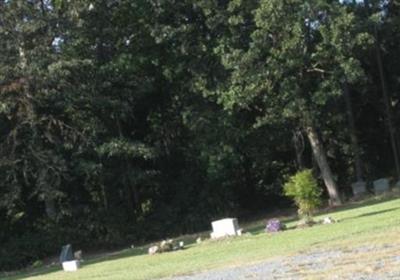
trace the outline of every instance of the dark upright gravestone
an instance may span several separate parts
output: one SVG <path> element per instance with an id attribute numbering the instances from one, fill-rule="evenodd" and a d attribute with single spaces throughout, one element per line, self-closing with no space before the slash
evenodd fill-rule
<path id="1" fill-rule="evenodd" d="M 367 191 L 366 184 L 367 183 L 363 181 L 359 181 L 352 184 L 351 185 L 353 192 L 354 196 L 357 197 L 364 195 Z"/>
<path id="2" fill-rule="evenodd" d="M 378 194 L 383 193 L 389 191 L 390 183 L 388 179 L 387 178 L 383 178 L 381 179 L 375 180 L 373 183 L 374 190 L 375 194 Z"/>
<path id="3" fill-rule="evenodd" d="M 60 256 L 60 263 L 67 262 L 65 261 L 70 261 L 74 260 L 74 254 L 73 256 L 72 246 L 69 244 L 64 246 L 63 245 L 62 250 Z"/>

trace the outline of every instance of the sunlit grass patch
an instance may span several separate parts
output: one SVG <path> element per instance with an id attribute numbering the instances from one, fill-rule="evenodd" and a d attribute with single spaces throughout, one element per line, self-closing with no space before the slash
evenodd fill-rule
<path id="1" fill-rule="evenodd" d="M 184 250 L 150 256 L 146 254 L 147 247 L 128 249 L 115 254 L 86 261 L 77 273 L 66 273 L 60 270 L 54 271 L 55 268 L 37 270 L 30 273 L 16 275 L 3 278 L 7 280 L 24 279 L 40 280 L 109 279 L 153 279 L 169 276 L 194 273 L 219 267 L 236 266 L 259 262 L 269 258 L 289 256 L 315 251 L 330 251 L 340 248 L 347 256 L 336 263 L 342 267 L 348 267 L 349 273 L 363 268 L 363 264 L 355 260 L 364 259 L 368 264 L 368 253 L 351 253 L 351 249 L 373 245 L 377 248 L 384 248 L 385 244 L 399 244 L 398 237 L 400 233 L 400 199 L 378 199 L 374 198 L 359 204 L 352 204 L 336 210 L 318 215 L 314 219 L 321 219 L 328 215 L 340 222 L 327 225 L 319 225 L 303 229 L 293 229 L 297 222 L 292 216 L 284 219 L 291 229 L 277 234 L 268 234 L 264 233 L 265 219 L 245 225 L 245 229 L 252 233 L 238 237 L 216 241 L 207 240 L 199 244 L 193 243 Z M 317 276 L 308 265 L 302 267 L 292 268 L 302 275 Z M 317 274 L 336 273 L 334 265 Z M 376 255 L 382 258 L 386 255 L 397 253 L 387 249 L 381 252 L 382 256 Z M 346 250 L 350 250 L 347 255 Z"/>

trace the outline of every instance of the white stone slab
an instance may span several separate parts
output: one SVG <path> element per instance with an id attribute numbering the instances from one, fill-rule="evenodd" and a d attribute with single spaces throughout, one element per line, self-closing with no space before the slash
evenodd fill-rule
<path id="1" fill-rule="evenodd" d="M 385 178 L 380 179 L 376 180 L 373 182 L 374 192 L 376 193 L 380 193 L 384 192 L 389 191 L 389 180 Z"/>
<path id="2" fill-rule="evenodd" d="M 73 272 L 78 270 L 79 268 L 79 264 L 80 264 L 78 260 L 74 260 L 72 261 L 67 261 L 62 263 L 63 270 L 67 272 Z"/>
<path id="3" fill-rule="evenodd" d="M 218 238 L 230 236 L 234 236 L 238 235 L 240 228 L 239 230 L 238 222 L 236 218 L 225 218 L 225 219 L 214 221 L 212 223 L 212 227 L 213 231 L 211 234 L 211 238 L 216 239 L 214 238 Z"/>
<path id="4" fill-rule="evenodd" d="M 366 193 L 366 182 L 360 181 L 352 184 L 351 185 L 353 192 L 354 196 L 358 196 Z"/>

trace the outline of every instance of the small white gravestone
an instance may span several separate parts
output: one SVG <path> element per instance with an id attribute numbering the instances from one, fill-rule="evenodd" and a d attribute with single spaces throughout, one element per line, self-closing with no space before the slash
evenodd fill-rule
<path id="1" fill-rule="evenodd" d="M 149 255 L 153 255 L 159 252 L 160 250 L 159 246 L 153 246 L 148 249 L 148 253 Z"/>
<path id="2" fill-rule="evenodd" d="M 241 230 L 239 228 L 238 224 L 238 220 L 235 218 L 225 218 L 225 219 L 214 221 L 212 223 L 212 227 L 213 231 L 211 234 L 211 238 L 213 239 L 225 237 L 230 236 L 234 236 L 239 235 L 241 234 Z"/>
<path id="3" fill-rule="evenodd" d="M 78 270 L 79 268 L 79 261 L 77 260 L 74 260 L 70 261 L 66 261 L 62 263 L 63 270 L 67 272 L 73 272 Z"/>
<path id="4" fill-rule="evenodd" d="M 336 220 L 332 219 L 334 218 L 329 217 L 325 217 L 322 222 L 322 224 L 331 224 L 336 223 Z"/>
<path id="5" fill-rule="evenodd" d="M 360 181 L 357 182 L 352 184 L 351 185 L 353 192 L 354 196 L 359 196 L 366 193 L 366 182 Z"/>
<path id="6" fill-rule="evenodd" d="M 388 191 L 389 191 L 389 180 L 385 178 L 380 179 L 376 180 L 373 182 L 374 192 L 377 193 L 382 193 Z"/>

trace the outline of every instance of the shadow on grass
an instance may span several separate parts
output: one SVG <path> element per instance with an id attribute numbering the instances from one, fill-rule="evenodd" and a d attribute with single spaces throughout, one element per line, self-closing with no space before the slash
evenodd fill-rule
<path id="1" fill-rule="evenodd" d="M 381 203 L 387 202 L 398 199 L 400 198 L 400 195 L 396 194 L 391 194 L 389 195 L 375 196 L 373 195 L 367 196 L 362 199 L 363 200 L 349 202 L 342 206 L 337 207 L 323 210 L 318 213 L 319 214 L 334 213 L 348 210 L 357 209 L 357 208 L 369 206 Z"/>
<path id="2" fill-rule="evenodd" d="M 0 279 L 5 280 L 15 280 L 26 279 L 24 278 L 39 276 L 63 270 L 60 264 L 55 264 L 48 266 L 32 269 L 29 268 L 15 273 L 0 273 Z M 143 247 L 132 249 L 127 249 L 111 253 L 105 254 L 99 257 L 93 257 L 92 259 L 86 260 L 82 263 L 82 267 L 102 262 L 115 260 L 128 257 L 132 257 L 147 254 L 147 248 Z"/>
<path id="3" fill-rule="evenodd" d="M 15 280 L 24 279 L 28 277 L 31 277 L 43 275 L 58 271 L 61 268 L 54 266 L 50 267 L 44 267 L 36 269 L 33 270 L 28 272 L 24 272 L 22 271 L 16 274 L 5 274 L 7 273 L 1 274 L 0 272 L 0 279 L 9 280 Z"/>
<path id="4" fill-rule="evenodd" d="M 345 211 L 361 208 L 395 200 L 400 198 L 399 194 L 390 194 L 392 195 L 380 196 L 365 196 L 362 200 L 349 202 L 342 206 L 331 208 L 330 207 L 321 210 L 316 213 L 316 216 L 320 215 L 324 215 L 338 213 Z M 253 235 L 257 235 L 265 233 L 266 220 L 273 217 L 270 216 L 255 225 L 250 226 L 246 228 L 246 231 L 251 233 Z M 362 214 L 346 218 L 340 220 L 342 221 L 349 220 L 381 214 L 388 212 L 394 211 L 400 209 L 400 208 L 394 208 Z M 286 217 L 281 219 L 284 224 L 291 223 L 299 220 L 295 210 L 291 212 L 287 212 L 288 214 L 291 213 L 289 217 Z M 287 227 L 287 230 L 296 229 L 295 225 Z M 279 217 L 279 213 L 277 216 Z"/>
<path id="5" fill-rule="evenodd" d="M 124 249 L 110 253 L 105 253 L 100 256 L 98 254 L 90 256 L 88 260 L 86 260 L 82 263 L 82 267 L 88 266 L 99 263 L 108 261 L 112 261 L 125 258 L 139 256 L 148 254 L 148 248 L 159 243 L 151 243 L 132 249 Z M 38 268 L 29 268 L 22 270 L 18 272 L 6 273 L 0 273 L 0 280 L 15 280 L 26 279 L 24 278 L 39 276 L 63 270 L 60 264 L 55 264 Z M 183 241 L 187 250 L 196 243 L 197 236 L 204 239 L 208 236 L 208 232 L 202 232 L 195 235 L 185 235 L 178 238 L 174 238 L 174 240 Z"/>
<path id="6" fill-rule="evenodd" d="M 400 197 L 398 194 L 393 196 L 373 197 L 368 197 L 362 201 L 351 202 L 340 207 L 327 209 L 321 211 L 316 215 L 321 215 L 340 212 L 369 206 L 397 199 Z M 147 248 L 152 245 L 150 245 L 140 247 L 133 249 L 127 249 L 112 253 L 105 254 L 101 256 L 94 257 L 84 262 L 82 266 L 89 266 L 93 264 L 110 261 L 147 254 Z M 0 273 L 0 279 L 5 280 L 18 280 L 30 277 L 38 276 L 60 271 L 62 267 L 59 265 L 55 265 L 51 266 L 33 269 L 29 269 L 10 274 Z M 253 235 L 258 235 L 264 233 L 266 219 L 261 220 L 261 221 L 246 227 L 246 231 L 251 233 Z M 196 235 L 184 236 L 175 239 L 184 241 L 186 246 L 193 246 L 196 242 L 196 236 L 200 236 L 204 238 L 208 236 L 208 232 L 203 232 Z M 342 221 L 382 214 L 400 209 L 400 207 L 371 212 L 342 219 Z M 290 223 L 299 220 L 295 214 L 290 216 L 281 218 L 284 223 Z M 295 227 L 291 227 L 287 229 L 292 229 Z"/>
<path id="7" fill-rule="evenodd" d="M 372 216 L 382 214 L 389 212 L 395 211 L 399 209 L 400 209 L 400 207 L 396 207 L 394 208 L 387 209 L 385 210 L 377 211 L 366 213 L 359 215 L 358 215 L 351 217 L 341 219 L 341 221 L 345 221 L 350 220 L 357 219 L 359 218 Z"/>

